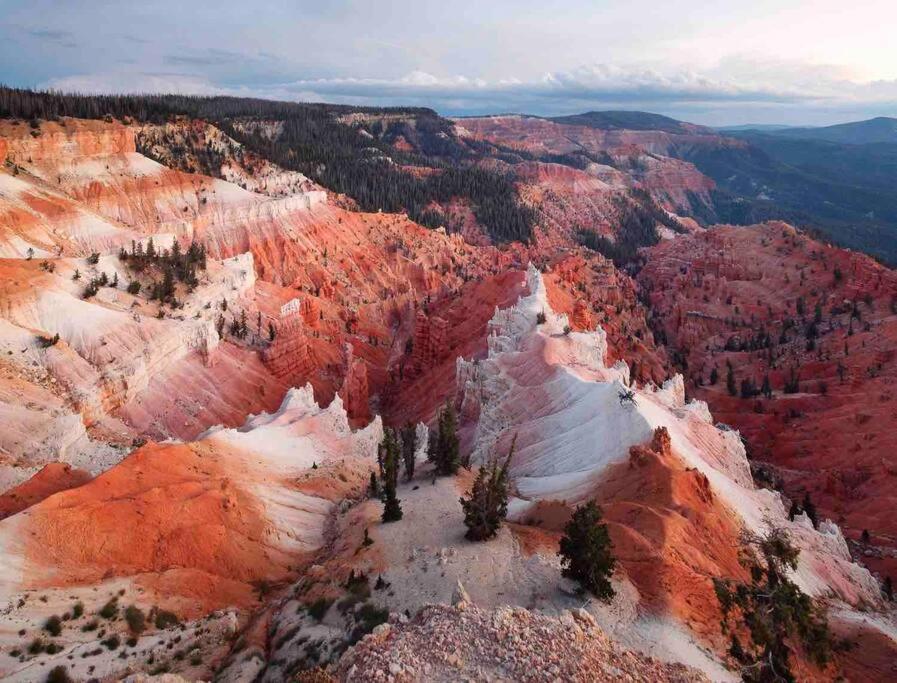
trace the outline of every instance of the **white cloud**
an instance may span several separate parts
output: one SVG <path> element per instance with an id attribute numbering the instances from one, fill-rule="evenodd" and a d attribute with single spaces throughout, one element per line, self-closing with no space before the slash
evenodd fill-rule
<path id="1" fill-rule="evenodd" d="M 177 74 L 119 72 L 68 76 L 49 80 L 37 86 L 41 89 L 50 89 L 66 92 L 89 94 L 108 94 L 125 93 L 158 94 L 162 93 L 208 95 L 229 94 L 229 90 L 217 86 L 204 77 Z"/>
<path id="2" fill-rule="evenodd" d="M 834 66 L 808 64 L 743 56 L 730 58 L 707 70 L 667 69 L 638 65 L 594 64 L 563 71 L 554 71 L 529 80 L 512 77 L 490 80 L 462 75 L 440 76 L 418 69 L 396 78 L 317 78 L 262 85 L 220 85 L 207 77 L 172 73 L 119 72 L 65 77 L 48 81 L 41 86 L 62 90 L 95 93 L 112 92 L 226 94 L 300 101 L 321 101 L 367 105 L 410 105 L 431 107 L 445 113 L 477 113 L 518 112 L 540 114 L 568 113 L 599 108 L 637 108 L 668 113 L 699 122 L 714 123 L 713 115 L 730 121 L 732 111 L 762 113 L 766 119 L 778 112 L 780 121 L 810 111 L 836 118 L 855 115 L 866 110 L 894 108 L 897 103 L 897 80 L 860 81 L 851 70 Z"/>

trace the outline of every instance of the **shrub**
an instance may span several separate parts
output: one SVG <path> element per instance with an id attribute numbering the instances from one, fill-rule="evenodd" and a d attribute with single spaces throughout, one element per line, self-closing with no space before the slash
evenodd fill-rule
<path id="1" fill-rule="evenodd" d="M 44 651 L 45 646 L 44 641 L 38 637 L 33 640 L 29 645 L 28 650 L 29 654 L 35 655 L 40 653 Z"/>
<path id="2" fill-rule="evenodd" d="M 84 607 L 83 603 L 79 601 L 73 606 L 72 610 L 72 614 L 74 619 L 80 618 L 84 612 Z"/>
<path id="3" fill-rule="evenodd" d="M 92 620 L 82 626 L 81 630 L 84 632 L 88 632 L 93 631 L 97 629 L 99 624 L 96 619 L 92 619 Z"/>
<path id="4" fill-rule="evenodd" d="M 48 618 L 47 618 L 43 625 L 43 629 L 53 636 L 60 636 L 62 629 L 62 622 L 59 616 L 54 615 Z"/>
<path id="5" fill-rule="evenodd" d="M 145 624 L 146 620 L 145 615 L 142 610 L 133 605 L 131 605 L 126 608 L 124 615 L 129 628 L 133 633 L 138 634 L 142 633 L 145 629 Z"/>
<path id="6" fill-rule="evenodd" d="M 117 597 L 113 597 L 102 607 L 98 613 L 100 616 L 106 619 L 111 619 L 117 615 L 119 610 L 118 605 Z"/>
<path id="7" fill-rule="evenodd" d="M 67 669 L 64 665 L 59 665 L 50 670 L 45 681 L 48 683 L 72 683 L 72 679 L 69 675 Z"/>
<path id="8" fill-rule="evenodd" d="M 333 601 L 325 598 L 320 598 L 307 607 L 308 614 L 318 622 L 321 622 L 332 605 Z"/>
<path id="9" fill-rule="evenodd" d="M 172 612 L 160 609 L 156 611 L 154 622 L 156 629 L 164 629 L 180 624 L 178 617 Z"/>
<path id="10" fill-rule="evenodd" d="M 120 645 L 120 638 L 116 633 L 107 638 L 100 642 L 110 651 L 117 649 Z"/>

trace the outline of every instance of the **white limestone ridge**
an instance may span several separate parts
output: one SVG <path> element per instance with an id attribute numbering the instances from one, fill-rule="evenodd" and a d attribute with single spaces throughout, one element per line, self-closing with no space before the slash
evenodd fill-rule
<path id="1" fill-rule="evenodd" d="M 374 457 L 383 435 L 382 419 L 378 416 L 366 427 L 355 431 L 351 429 L 342 399 L 337 395 L 327 407 L 321 407 L 315 400 L 312 385 L 308 384 L 301 388 L 292 388 L 288 390 L 276 412 L 250 415 L 240 428 L 213 427 L 198 438 L 217 440 L 271 459 L 289 464 L 290 468 L 304 469 L 336 457 Z"/>
<path id="2" fill-rule="evenodd" d="M 567 318 L 552 311 L 541 274 L 530 264 L 527 273 L 528 293 L 507 309 L 496 311 L 489 325 L 488 355 L 484 360 L 457 361 L 457 383 L 462 399 L 462 415 L 477 420 L 470 461 L 477 464 L 507 452 L 512 435 L 518 437 L 510 471 L 515 495 L 509 507 L 509 517 L 520 520 L 538 500 L 560 500 L 575 504 L 592 497 L 608 466 L 627 461 L 632 446 L 649 442 L 656 427 L 667 427 L 674 452 L 689 466 L 705 474 L 716 496 L 741 519 L 745 527 L 762 533 L 772 524 L 787 528 L 803 552 L 796 579 L 809 594 L 833 594 L 852 604 L 880 601 L 879 585 L 867 570 L 853 563 L 837 526 L 827 521 L 817 531 L 799 521 L 789 522 L 780 493 L 755 488 L 744 447 L 737 431 L 716 428 L 706 403 L 694 400 L 686 403 L 683 376 L 676 374 L 661 386 L 630 387 L 627 363 L 606 364 L 607 343 L 604 331 L 576 332 L 566 331 Z M 622 392 L 632 390 L 635 403 L 621 399 Z M 538 324 L 538 314 L 544 314 L 545 323 Z"/>

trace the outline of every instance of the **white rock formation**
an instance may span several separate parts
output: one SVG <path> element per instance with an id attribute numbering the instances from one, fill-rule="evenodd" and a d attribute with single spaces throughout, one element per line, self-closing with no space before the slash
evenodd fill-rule
<path id="1" fill-rule="evenodd" d="M 497 311 L 491 322 L 487 359 L 476 361 L 458 360 L 457 374 L 464 415 L 478 415 L 471 460 L 482 464 L 498 450 L 504 452 L 514 434 L 518 438 L 510 473 L 517 496 L 510 504 L 511 517 L 520 519 L 536 500 L 562 500 L 575 504 L 591 496 L 608 465 L 627 461 L 631 446 L 648 442 L 657 426 L 668 428 L 674 452 L 707 477 L 716 495 L 741 518 L 745 527 L 761 533 L 772 524 L 787 527 L 802 550 L 796 581 L 812 595 L 834 595 L 853 604 L 880 601 L 878 584 L 867 570 L 852 562 L 839 531 L 833 524 L 824 524 L 818 532 L 798 522 L 789 522 L 779 493 L 754 487 L 743 444 L 737 432 L 716 428 L 704 402 L 685 402 L 683 377 L 676 375 L 661 386 L 631 387 L 625 362 L 606 367 L 606 338 L 603 331 L 564 334 L 566 318 L 551 311 L 541 274 L 531 265 L 527 274 L 529 293 L 508 309 Z M 632 389 L 634 403 L 620 398 Z M 546 321 L 540 325 L 536 318 L 543 313 Z"/>

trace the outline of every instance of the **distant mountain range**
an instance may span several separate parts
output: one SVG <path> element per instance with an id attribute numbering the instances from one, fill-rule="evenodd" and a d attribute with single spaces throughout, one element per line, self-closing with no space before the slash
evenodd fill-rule
<path id="1" fill-rule="evenodd" d="M 897 143 L 897 118 L 883 117 L 877 117 L 867 120 L 821 127 L 801 127 L 758 125 L 748 125 L 719 128 L 720 132 L 760 132 L 795 139 L 820 140 L 845 144 L 862 144 Z"/>
<path id="2" fill-rule="evenodd" d="M 766 132 L 783 130 L 794 127 L 792 126 L 777 124 L 744 124 L 740 125 L 719 126 L 713 128 L 722 133 L 730 132 L 753 131 L 762 131 Z"/>

